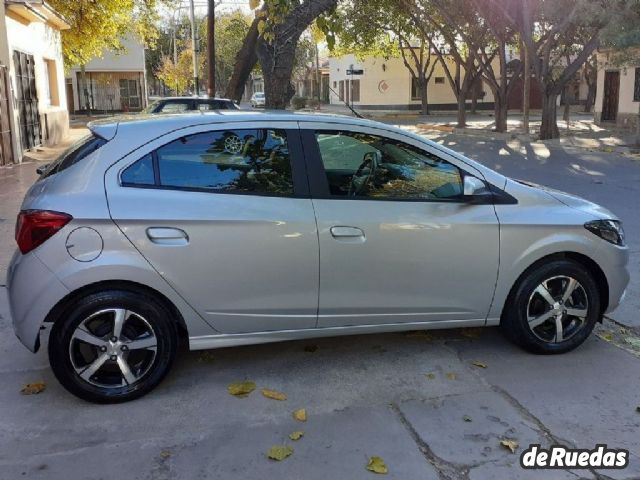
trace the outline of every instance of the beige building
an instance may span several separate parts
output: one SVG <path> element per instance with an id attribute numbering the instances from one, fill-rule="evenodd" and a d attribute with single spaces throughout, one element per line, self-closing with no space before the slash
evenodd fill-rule
<path id="1" fill-rule="evenodd" d="M 66 97 L 64 87 L 64 72 L 60 31 L 70 27 L 46 2 L 37 0 L 1 0 L 0 8 L 0 166 L 21 161 L 24 151 L 43 144 L 50 145 L 59 142 L 67 133 L 69 124 Z"/>
<path id="2" fill-rule="evenodd" d="M 419 110 L 421 105 L 419 93 L 412 80 L 411 74 L 404 64 L 402 58 L 369 57 L 360 62 L 354 55 L 345 55 L 340 57 L 331 57 L 329 61 L 329 80 L 332 91 L 329 96 L 330 103 L 337 104 L 346 101 L 361 109 L 400 110 Z M 428 85 L 428 99 L 431 110 L 457 110 L 457 103 L 455 95 L 449 84 L 442 66 L 438 61 Z M 478 90 L 477 108 L 484 110 L 493 109 L 493 96 L 488 86 L 483 83 Z M 350 70 L 363 70 L 361 75 L 349 75 Z M 454 60 L 450 60 L 450 70 L 454 70 Z"/>
<path id="3" fill-rule="evenodd" d="M 640 116 L 640 61 L 636 65 L 621 67 L 617 66 L 610 62 L 610 53 L 606 51 L 598 52 L 598 64 L 597 91 L 594 109 L 594 115 L 596 123 L 614 123 L 619 126 L 632 129 L 637 127 Z"/>
<path id="4" fill-rule="evenodd" d="M 145 53 L 143 44 L 132 36 L 121 41 L 124 48 L 123 52 L 104 51 L 101 57 L 93 60 L 85 66 L 86 76 L 86 92 L 81 92 L 81 72 L 79 67 L 72 68 L 67 79 L 67 90 L 70 101 L 69 110 L 73 112 L 84 112 L 88 110 L 100 112 L 120 112 L 139 111 L 147 105 Z"/>

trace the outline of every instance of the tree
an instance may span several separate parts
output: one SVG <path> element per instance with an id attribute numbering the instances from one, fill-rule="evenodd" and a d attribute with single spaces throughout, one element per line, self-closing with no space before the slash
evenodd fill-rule
<path id="1" fill-rule="evenodd" d="M 296 50 L 300 37 L 316 18 L 334 8 L 339 0 L 265 0 L 259 9 L 259 1 L 253 0 L 249 3 L 255 11 L 255 18 L 245 38 L 241 49 L 236 58 L 236 66 L 227 90 L 227 96 L 237 99 L 241 97 L 243 87 L 258 59 L 260 63 L 265 83 L 265 102 L 267 108 L 285 108 L 295 91 L 291 84 L 292 72 L 294 67 Z"/>
<path id="2" fill-rule="evenodd" d="M 178 61 L 174 63 L 172 56 L 166 54 L 163 58 L 159 68 L 156 72 L 156 76 L 168 86 L 175 90 L 177 95 L 185 93 L 191 88 L 194 88 L 193 65 L 193 56 L 191 48 L 184 48 L 178 55 Z M 199 75 L 201 75 L 205 60 L 204 58 L 199 58 L 198 67 Z"/>
<path id="3" fill-rule="evenodd" d="M 50 0 L 50 4 L 61 14 L 70 25 L 70 29 L 62 31 L 62 41 L 64 62 L 67 68 L 79 64 L 81 68 L 81 90 L 84 94 L 85 100 L 85 108 L 89 108 L 88 94 L 86 83 L 85 65 L 91 60 L 102 56 L 105 50 L 122 51 L 121 38 L 128 34 L 136 35 L 147 44 L 152 44 L 157 35 L 154 24 L 158 16 L 156 10 L 156 0 L 76 0 L 72 2 L 65 0 Z"/>
<path id="4" fill-rule="evenodd" d="M 493 5 L 495 14 L 500 15 L 514 28 L 519 32 L 531 65 L 532 70 L 542 87 L 543 101 L 542 122 L 540 132 L 540 139 L 559 138 L 557 122 L 557 99 L 567 85 L 604 40 L 636 37 L 640 23 L 638 17 L 638 2 L 634 0 L 520 0 L 517 10 L 506 7 L 502 0 L 490 0 Z"/>
<path id="5" fill-rule="evenodd" d="M 383 0 L 356 0 L 342 4 L 335 13 L 338 26 L 338 35 L 339 45 L 334 54 L 354 53 L 359 59 L 369 56 L 395 57 L 400 56 L 418 90 L 421 100 L 421 113 L 425 115 L 429 114 L 428 99 L 428 84 L 437 62 L 426 36 L 434 34 L 417 27 L 412 19 L 395 3 Z"/>

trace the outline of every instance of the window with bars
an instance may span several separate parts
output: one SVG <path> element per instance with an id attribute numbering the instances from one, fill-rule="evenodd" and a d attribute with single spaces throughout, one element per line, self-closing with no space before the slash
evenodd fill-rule
<path id="1" fill-rule="evenodd" d="M 633 101 L 640 101 L 640 67 L 636 67 L 635 69 L 635 73 L 634 92 Z"/>

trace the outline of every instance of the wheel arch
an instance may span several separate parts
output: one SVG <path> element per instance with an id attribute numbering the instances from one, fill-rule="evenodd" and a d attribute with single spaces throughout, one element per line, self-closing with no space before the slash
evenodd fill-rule
<path id="1" fill-rule="evenodd" d="M 105 280 L 85 285 L 71 292 L 63 298 L 53 307 L 45 318 L 43 323 L 53 323 L 62 316 L 67 309 L 71 307 L 76 300 L 84 296 L 106 290 L 122 290 L 151 296 L 155 298 L 159 301 L 172 313 L 172 317 L 178 326 L 179 335 L 186 337 L 188 330 L 186 323 L 180 311 L 170 299 L 154 288 L 135 282 L 127 280 Z"/>
<path id="2" fill-rule="evenodd" d="M 527 267 L 517 278 L 511 287 L 501 310 L 501 319 L 517 287 L 524 277 L 540 266 L 551 261 L 561 259 L 566 259 L 571 260 L 581 265 L 585 268 L 592 274 L 598 288 L 600 295 L 600 314 L 602 314 L 607 310 L 609 303 L 609 285 L 606 276 L 600 266 L 591 258 L 584 254 L 573 251 L 566 251 L 549 254 L 538 259 Z"/>

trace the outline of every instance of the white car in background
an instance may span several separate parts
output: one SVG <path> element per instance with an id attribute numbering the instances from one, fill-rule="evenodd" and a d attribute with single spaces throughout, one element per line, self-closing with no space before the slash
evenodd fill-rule
<path id="1" fill-rule="evenodd" d="M 250 101 L 252 107 L 254 108 L 261 107 L 265 107 L 265 96 L 264 92 L 257 92 L 252 95 L 252 97 Z"/>

